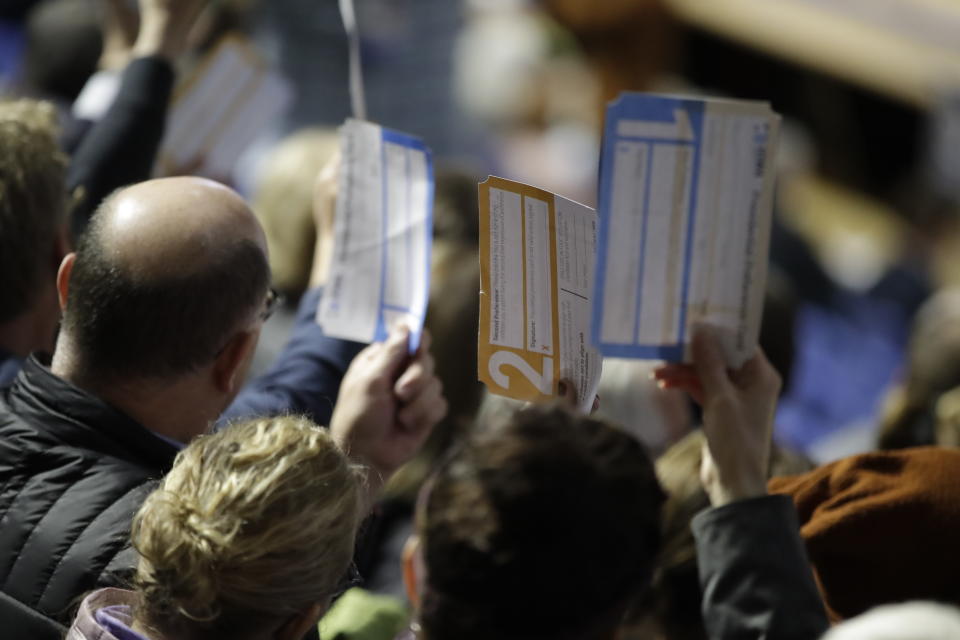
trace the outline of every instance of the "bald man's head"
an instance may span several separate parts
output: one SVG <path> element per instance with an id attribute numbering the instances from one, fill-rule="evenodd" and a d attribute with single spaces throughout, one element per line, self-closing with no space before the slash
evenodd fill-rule
<path id="1" fill-rule="evenodd" d="M 166 378 L 183 374 L 211 362 L 230 337 L 254 320 L 264 301 L 269 283 L 264 234 L 251 211 L 237 194 L 223 186 L 205 179 L 180 177 L 147 181 L 114 193 L 100 207 L 80 241 L 70 281 L 63 325 L 84 375 L 103 381 L 119 378 Z"/>

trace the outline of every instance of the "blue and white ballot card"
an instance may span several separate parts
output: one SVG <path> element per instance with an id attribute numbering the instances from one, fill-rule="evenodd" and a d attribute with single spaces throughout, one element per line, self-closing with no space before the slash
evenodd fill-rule
<path id="1" fill-rule="evenodd" d="M 341 163 L 335 218 L 335 248 L 328 284 L 318 311 L 317 320 L 327 335 L 362 342 L 383 341 L 394 324 L 406 324 L 411 330 L 410 353 L 419 348 L 429 291 L 434 183 L 431 152 L 419 139 L 364 121 L 348 119 L 340 131 Z"/>
<path id="2" fill-rule="evenodd" d="M 593 343 L 605 356 L 688 362 L 692 324 L 700 320 L 719 326 L 725 355 L 730 367 L 738 367 L 754 353 L 758 339 L 767 268 L 773 189 L 774 160 L 779 118 L 766 103 L 672 97 L 625 92 L 607 107 L 601 162 L 599 205 L 600 223 L 592 328 Z"/>

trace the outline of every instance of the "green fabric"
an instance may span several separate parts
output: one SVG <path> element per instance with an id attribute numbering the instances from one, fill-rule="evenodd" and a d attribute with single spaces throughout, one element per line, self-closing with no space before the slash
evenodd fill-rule
<path id="1" fill-rule="evenodd" d="M 319 631 L 321 640 L 391 640 L 407 626 L 410 617 L 404 603 L 393 597 L 374 594 L 360 588 L 352 588 L 342 595 L 319 622 Z"/>

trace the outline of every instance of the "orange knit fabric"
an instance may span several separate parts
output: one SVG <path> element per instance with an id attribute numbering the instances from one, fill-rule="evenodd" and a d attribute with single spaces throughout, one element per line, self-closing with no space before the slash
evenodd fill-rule
<path id="1" fill-rule="evenodd" d="M 771 479 L 769 491 L 791 496 L 796 506 L 806 547 L 831 619 L 838 620 L 855 616 L 879 604 L 917 599 L 932 600 L 960 604 L 960 449 L 925 447 L 898 451 L 869 453 L 844 459 L 798 476 Z"/>

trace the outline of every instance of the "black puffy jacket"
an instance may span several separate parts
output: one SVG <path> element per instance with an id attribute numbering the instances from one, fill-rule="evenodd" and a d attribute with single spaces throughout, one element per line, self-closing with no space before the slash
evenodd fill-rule
<path id="1" fill-rule="evenodd" d="M 158 478 L 171 468 L 177 449 L 116 409 L 52 374 L 35 358 L 29 359 L 11 387 L 0 392 L 0 591 L 49 618 L 68 623 L 75 604 L 88 591 L 103 586 L 115 586 L 129 576 L 136 559 L 128 544 L 132 517 Z M 19 625 L 12 608 L 0 606 L 0 629 L 16 629 Z"/>

